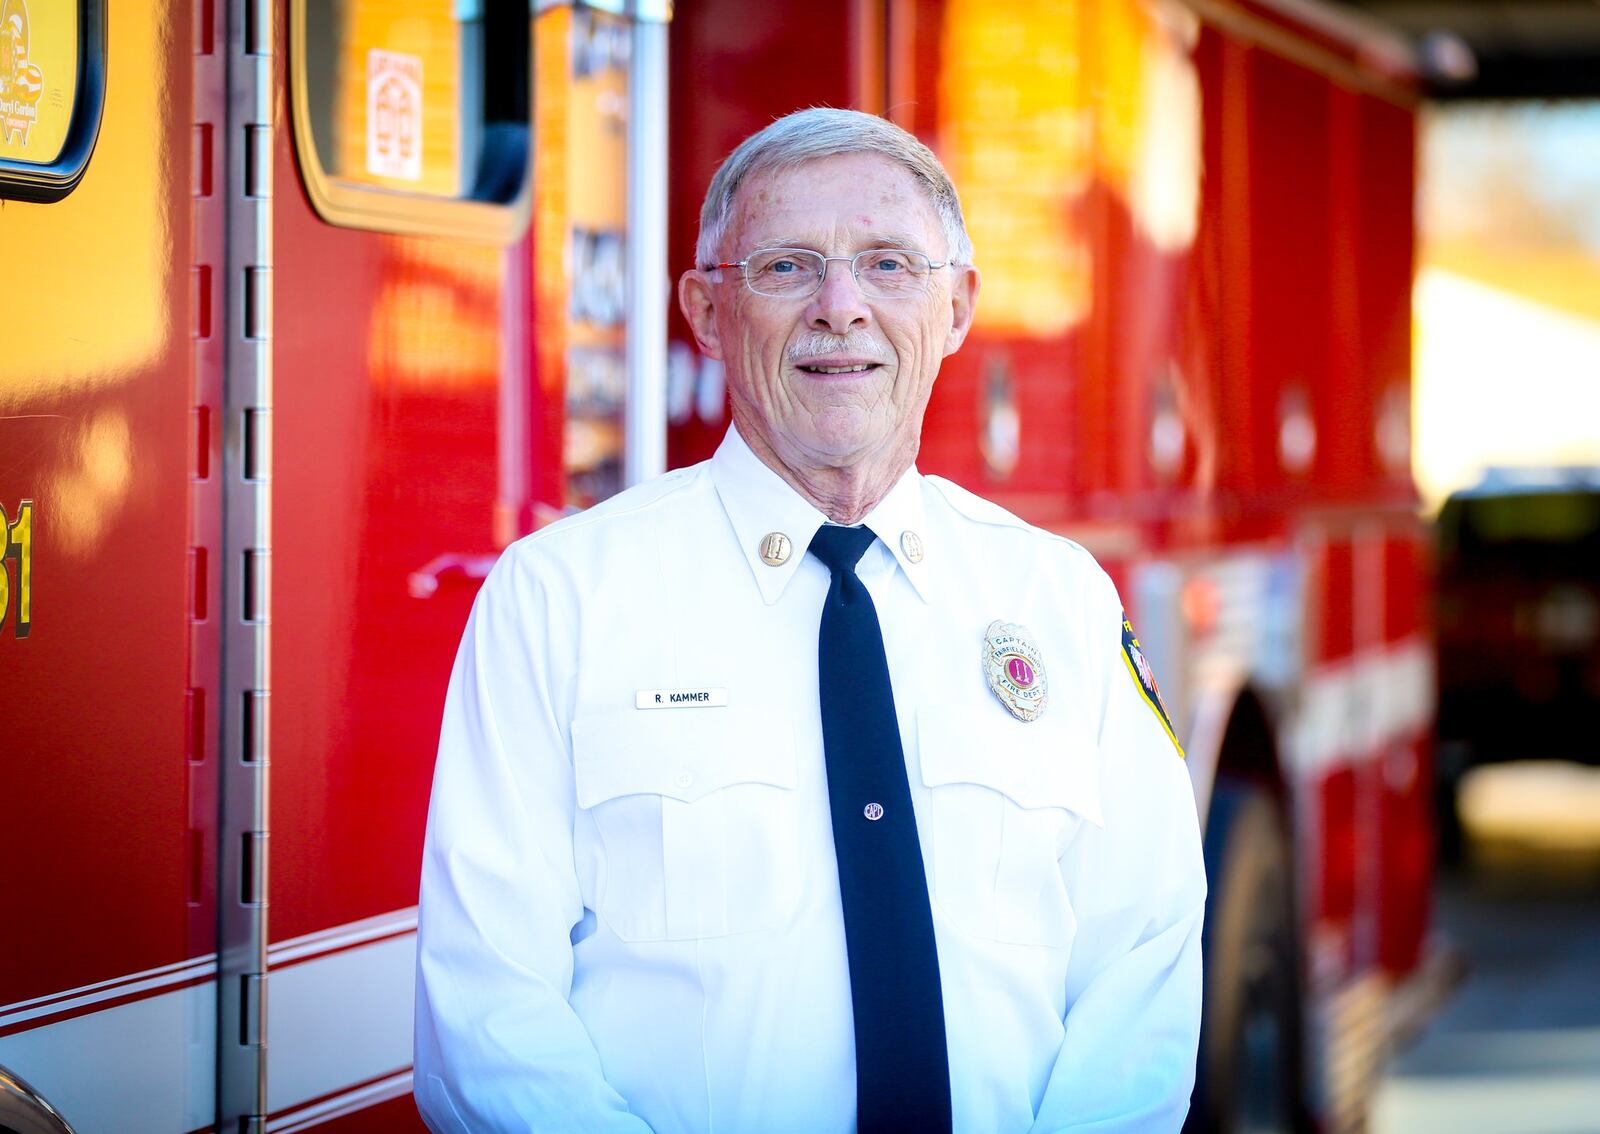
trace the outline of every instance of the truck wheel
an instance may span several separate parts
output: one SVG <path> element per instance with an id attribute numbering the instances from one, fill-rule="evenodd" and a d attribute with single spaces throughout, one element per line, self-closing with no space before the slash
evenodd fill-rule
<path id="1" fill-rule="evenodd" d="M 1185 1130 L 1197 1134 L 1260 1134 L 1296 1131 L 1301 1113 L 1299 984 L 1289 842 L 1277 807 L 1264 789 L 1248 782 L 1221 777 L 1214 786 L 1205 839 L 1205 859 L 1210 887 L 1202 943 L 1205 960 L 1204 1008 L 1195 1096 Z"/>

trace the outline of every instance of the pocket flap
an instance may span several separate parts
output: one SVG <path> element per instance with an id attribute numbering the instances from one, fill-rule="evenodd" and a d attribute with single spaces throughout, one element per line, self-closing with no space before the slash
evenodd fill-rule
<path id="1" fill-rule="evenodd" d="M 1099 795 L 1099 748 L 1087 724 L 1071 717 L 1069 706 L 1061 705 L 1034 721 L 992 720 L 992 714 L 937 704 L 918 710 L 918 738 L 922 780 L 929 787 L 963 783 L 980 785 L 1002 793 L 1023 808 L 1057 807 L 1067 809 L 1098 826 L 1103 826 Z"/>
<path id="2" fill-rule="evenodd" d="M 575 717 L 572 732 L 576 794 L 579 806 L 586 809 L 608 800 L 636 794 L 656 795 L 689 802 L 736 783 L 757 783 L 792 789 L 798 784 L 793 739 L 787 720 L 758 712 L 754 707 L 729 706 L 661 711 L 642 711 L 630 708 Z"/>

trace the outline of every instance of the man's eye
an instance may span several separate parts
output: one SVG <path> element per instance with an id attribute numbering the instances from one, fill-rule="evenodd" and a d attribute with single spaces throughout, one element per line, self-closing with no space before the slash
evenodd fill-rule
<path id="1" fill-rule="evenodd" d="M 769 264 L 767 270 L 776 274 L 787 274 L 802 270 L 801 265 L 791 259 L 778 259 Z"/>
<path id="2" fill-rule="evenodd" d="M 868 266 L 871 271 L 882 273 L 892 273 L 904 271 L 908 266 L 905 258 L 897 255 L 877 254 L 870 258 Z"/>

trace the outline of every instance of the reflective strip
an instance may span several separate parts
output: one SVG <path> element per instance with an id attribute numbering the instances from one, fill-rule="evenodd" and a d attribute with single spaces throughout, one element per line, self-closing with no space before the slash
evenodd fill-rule
<path id="1" fill-rule="evenodd" d="M 208 954 L 0 1007 L 0 1062 L 24 1077 L 83 1134 L 160 1134 L 210 1127 L 214 1121 L 217 1029 L 216 957 Z M 268 1130 L 289 1133 L 402 1096 L 410 1091 L 417 908 L 408 907 L 274 944 L 268 951 Z"/>
<path id="2" fill-rule="evenodd" d="M 1301 708 L 1292 730 L 1291 763 L 1297 773 L 1312 777 L 1343 761 L 1368 754 L 1385 745 L 1409 739 L 1430 725 L 1434 703 L 1434 664 L 1432 650 L 1424 638 L 1414 637 L 1386 648 L 1313 669 L 1304 683 Z"/>
<path id="3" fill-rule="evenodd" d="M 135 1000 L 56 1019 L 0 1039 L 0 1062 L 23 1077 L 71 1123 L 78 1134 L 165 1134 L 211 1127 L 215 1117 L 216 993 L 214 962 L 206 962 L 203 980 L 188 987 L 149 994 L 148 982 L 124 978 L 123 989 L 141 988 Z"/>
<path id="4" fill-rule="evenodd" d="M 83 1009 L 115 999 L 137 998 L 169 988 L 194 983 L 214 976 L 216 971 L 215 953 L 202 957 L 170 964 L 56 993 L 14 1003 L 0 1008 L 0 1035 L 18 1030 L 23 1023 L 57 1015 L 81 1015 Z"/>
<path id="5" fill-rule="evenodd" d="M 277 969 L 311 958 L 405 933 L 416 933 L 418 908 L 413 906 L 272 944 L 268 949 L 269 969 Z"/>
<path id="6" fill-rule="evenodd" d="M 408 1069 L 291 1109 L 285 1112 L 269 1116 L 266 1127 L 269 1134 L 288 1134 L 310 1128 L 411 1093 L 412 1089 L 412 1072 Z"/>
<path id="7" fill-rule="evenodd" d="M 383 1078 L 409 1072 L 412 1056 L 416 936 L 413 930 L 379 940 L 340 946 L 331 932 L 320 955 L 299 957 L 292 966 L 280 968 L 269 962 L 267 989 L 269 1036 L 267 1055 L 268 1114 L 275 1115 Z"/>

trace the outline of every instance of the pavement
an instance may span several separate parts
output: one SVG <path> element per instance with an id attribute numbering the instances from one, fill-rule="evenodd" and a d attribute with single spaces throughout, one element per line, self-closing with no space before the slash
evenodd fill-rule
<path id="1" fill-rule="evenodd" d="M 1436 891 L 1435 926 L 1463 955 L 1469 971 L 1453 997 L 1413 1043 L 1390 1059 L 1374 1100 L 1368 1134 L 1600 1134 L 1600 771 L 1561 762 L 1527 762 L 1476 769 L 1463 784 L 1462 807 L 1468 855 L 1462 868 L 1441 875 Z"/>

